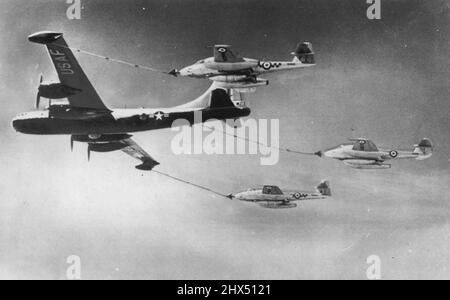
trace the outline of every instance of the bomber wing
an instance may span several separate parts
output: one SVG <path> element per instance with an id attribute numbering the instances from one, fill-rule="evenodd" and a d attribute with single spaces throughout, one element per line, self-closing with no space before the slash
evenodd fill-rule
<path id="1" fill-rule="evenodd" d="M 62 33 L 50 32 L 40 32 L 29 36 L 28 40 L 31 42 L 45 45 L 58 75 L 60 82 L 69 90 L 78 92 L 73 95 L 67 97 L 71 106 L 78 108 L 90 109 L 108 112 L 110 111 L 103 102 L 87 77 L 65 40 Z"/>
<path id="2" fill-rule="evenodd" d="M 160 163 L 155 160 L 132 139 L 131 140 L 131 135 L 125 134 L 114 134 L 112 135 L 100 135 L 97 139 L 92 139 L 92 137 L 83 135 L 73 135 L 71 140 L 72 142 L 72 148 L 74 140 L 75 141 L 84 143 L 88 143 L 88 156 L 89 160 L 92 152 L 106 153 L 121 150 L 127 154 L 141 161 L 143 163 L 135 167 L 140 170 L 150 171 Z"/>
<path id="3" fill-rule="evenodd" d="M 160 163 L 155 160 L 144 150 L 133 140 L 130 138 L 122 141 L 122 143 L 127 146 L 126 147 L 122 149 L 122 151 L 133 157 L 142 161 L 142 165 L 136 166 L 137 169 L 142 170 L 150 171 L 151 170 L 158 165 Z"/>

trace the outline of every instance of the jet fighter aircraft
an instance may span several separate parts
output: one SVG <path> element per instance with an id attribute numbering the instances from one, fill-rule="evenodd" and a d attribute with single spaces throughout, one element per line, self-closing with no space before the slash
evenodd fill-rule
<path id="1" fill-rule="evenodd" d="M 241 192 L 234 195 L 229 195 L 228 198 L 243 201 L 256 203 L 264 208 L 273 209 L 279 209 L 294 208 L 298 205 L 293 202 L 301 201 L 323 199 L 331 196 L 331 189 L 328 181 L 322 181 L 316 188 L 316 192 L 309 192 L 290 190 L 282 190 L 277 186 L 265 186 L 261 189 L 250 189 L 244 192 Z"/>
<path id="2" fill-rule="evenodd" d="M 242 57 L 233 53 L 231 46 L 227 45 L 218 45 L 214 46 L 214 57 L 207 58 L 199 61 L 192 65 L 179 70 L 172 70 L 169 74 L 176 76 L 186 76 L 196 78 L 208 78 L 213 81 L 220 83 L 223 87 L 237 89 L 243 92 L 253 92 L 256 87 L 268 85 L 270 81 L 258 77 L 259 75 L 267 73 L 309 67 L 316 65 L 312 44 L 307 42 L 298 43 L 296 50 L 291 54 L 295 56 L 292 61 L 264 61 Z"/>
<path id="3" fill-rule="evenodd" d="M 342 161 L 347 166 L 358 169 L 387 169 L 391 168 L 391 164 L 386 164 L 385 162 L 392 159 L 409 159 L 424 160 L 429 158 L 432 156 L 433 146 L 430 140 L 425 138 L 418 144 L 413 146 L 413 151 L 380 149 L 370 140 L 362 138 L 358 139 L 351 139 L 352 143 L 347 143 L 322 152 L 321 150 L 315 154 L 320 157 L 324 156 Z"/>
<path id="4" fill-rule="evenodd" d="M 188 121 L 191 125 L 211 119 L 223 120 L 244 117 L 250 115 L 250 109 L 232 100 L 229 91 L 213 84 L 210 89 L 197 99 L 184 105 L 171 108 L 141 109 L 109 109 L 103 102 L 83 71 L 63 37 L 63 33 L 49 32 L 40 32 L 29 36 L 29 41 L 46 46 L 61 83 L 40 83 L 38 96 L 36 105 L 39 106 L 40 98 L 57 99 L 67 98 L 69 104 L 56 104 L 49 101 L 48 109 L 19 114 L 13 121 L 12 125 L 16 131 L 27 134 L 44 135 L 71 135 L 71 144 L 72 150 L 74 141 L 88 144 L 88 158 L 91 152 L 110 152 L 120 150 L 143 162 L 135 168 L 142 170 L 150 170 L 160 164 L 133 141 L 130 133 L 157 129 L 170 128 L 175 120 L 183 119 Z"/>

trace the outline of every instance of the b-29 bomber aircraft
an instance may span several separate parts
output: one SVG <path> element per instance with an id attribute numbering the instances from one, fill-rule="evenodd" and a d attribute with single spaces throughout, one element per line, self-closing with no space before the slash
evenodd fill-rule
<path id="1" fill-rule="evenodd" d="M 241 92 L 253 92 L 256 87 L 265 86 L 269 84 L 269 80 L 259 78 L 259 75 L 274 72 L 290 70 L 315 66 L 315 57 L 311 43 L 307 42 L 298 43 L 297 49 L 291 54 L 295 56 L 292 61 L 264 61 L 255 59 L 245 58 L 233 53 L 231 46 L 227 45 L 214 45 L 214 57 L 203 59 L 194 64 L 180 70 L 174 69 L 168 73 L 174 76 L 184 76 L 203 79 L 207 78 L 218 83 L 223 87 L 235 89 Z"/>
<path id="2" fill-rule="evenodd" d="M 16 131 L 27 134 L 44 135 L 71 135 L 71 146 L 73 150 L 73 142 L 87 143 L 88 147 L 88 159 L 91 152 L 110 152 L 120 150 L 143 162 L 135 168 L 141 170 L 151 170 L 159 164 L 150 155 L 134 142 L 130 133 L 167 128 L 170 128 L 175 120 L 185 120 L 191 125 L 205 122 L 210 119 L 222 120 L 229 119 L 237 119 L 250 115 L 250 109 L 232 100 L 231 91 L 218 87 L 214 84 L 199 98 L 183 105 L 171 108 L 141 109 L 109 109 L 103 102 L 83 71 L 63 37 L 63 33 L 49 32 L 40 32 L 29 36 L 29 41 L 46 46 L 59 78 L 60 83 L 43 83 L 41 79 L 36 105 L 38 109 L 41 96 L 49 99 L 49 105 L 47 109 L 19 114 L 13 121 L 12 125 Z M 68 99 L 68 104 L 52 104 L 51 99 L 64 99 Z"/>
<path id="3" fill-rule="evenodd" d="M 352 143 L 346 143 L 328 150 L 316 152 L 316 155 L 320 157 L 324 156 L 342 161 L 347 166 L 358 169 L 387 169 L 391 168 L 391 165 L 384 162 L 394 159 L 409 159 L 424 160 L 429 158 L 432 156 L 433 146 L 430 140 L 425 138 L 418 144 L 414 146 L 412 151 L 402 150 L 394 150 L 380 149 L 370 140 L 362 138 L 357 139 L 351 139 Z"/>
<path id="4" fill-rule="evenodd" d="M 243 201 L 256 203 L 264 208 L 273 209 L 283 209 L 296 208 L 297 204 L 294 202 L 302 201 L 324 199 L 331 196 L 331 189 L 328 181 L 322 181 L 316 188 L 316 192 L 310 192 L 291 190 L 282 190 L 277 186 L 265 186 L 260 189 L 250 189 L 246 191 L 238 193 L 234 195 L 232 194 L 228 196 L 228 198 Z"/>

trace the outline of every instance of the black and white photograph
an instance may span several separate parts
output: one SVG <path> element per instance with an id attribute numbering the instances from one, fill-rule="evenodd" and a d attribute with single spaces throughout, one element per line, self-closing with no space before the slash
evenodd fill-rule
<path id="1" fill-rule="evenodd" d="M 450 0 L 15 0 L 0 0 L 0 210 L 0 280 L 147 280 L 179 281 L 172 289 L 162 291 L 171 296 L 275 296 L 274 280 L 450 280 Z M 226 285 L 226 281 L 240 281 L 235 285 Z"/>

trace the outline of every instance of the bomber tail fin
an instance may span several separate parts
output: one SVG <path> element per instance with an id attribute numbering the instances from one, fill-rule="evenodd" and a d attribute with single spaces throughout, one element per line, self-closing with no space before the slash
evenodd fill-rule
<path id="1" fill-rule="evenodd" d="M 210 108 L 222 108 L 235 107 L 235 105 L 232 101 L 228 92 L 223 89 L 216 89 L 212 91 L 210 101 Z"/>
<path id="2" fill-rule="evenodd" d="M 295 57 L 292 61 L 298 63 L 300 62 L 304 64 L 315 64 L 315 54 L 313 50 L 312 43 L 308 42 L 303 42 L 298 44 L 296 50 L 291 54 L 296 56 Z"/>
<path id="3" fill-rule="evenodd" d="M 183 105 L 177 106 L 177 108 L 190 109 L 200 109 L 209 107 L 212 108 L 223 108 L 236 107 L 236 105 L 245 105 L 241 97 L 240 93 L 235 90 L 222 88 L 218 83 L 214 82 L 208 90 L 202 95 L 196 99 Z"/>
<path id="4" fill-rule="evenodd" d="M 421 141 L 418 145 L 414 145 L 414 153 L 418 154 L 417 160 L 423 160 L 427 159 L 431 157 L 433 152 L 433 145 L 431 141 L 429 139 L 425 138 L 421 140 Z"/>
<path id="5" fill-rule="evenodd" d="M 324 196 L 332 196 L 331 189 L 329 181 L 323 181 L 315 188 Z"/>

